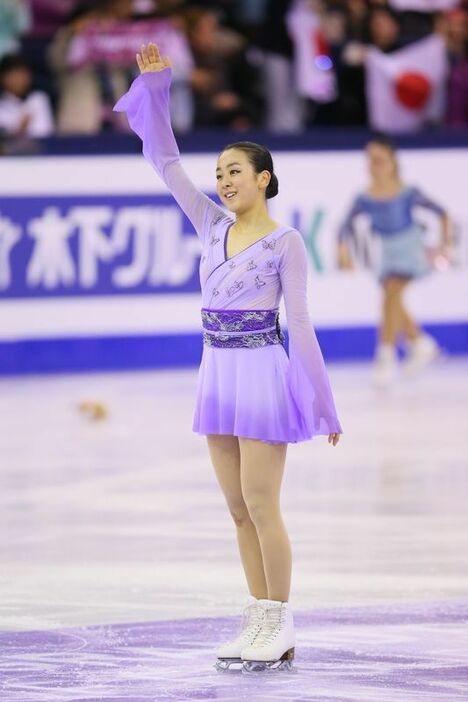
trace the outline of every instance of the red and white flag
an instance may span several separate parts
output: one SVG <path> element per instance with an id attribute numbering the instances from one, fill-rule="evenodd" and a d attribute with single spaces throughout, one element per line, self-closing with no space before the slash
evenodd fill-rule
<path id="1" fill-rule="evenodd" d="M 433 35 L 387 55 L 374 47 L 368 49 L 366 60 L 366 82 L 369 122 L 372 128 L 389 132 L 407 132 L 416 131 L 428 123 L 436 123 L 442 119 L 445 107 L 445 84 L 448 72 L 448 62 L 445 44 L 442 38 L 437 35 Z"/>
<path id="2" fill-rule="evenodd" d="M 297 93 L 303 97 L 310 98 L 320 103 L 328 103 L 336 98 L 336 76 L 328 45 L 321 28 L 320 20 L 307 0 L 295 0 L 287 15 L 287 28 L 294 45 L 294 65 Z"/>

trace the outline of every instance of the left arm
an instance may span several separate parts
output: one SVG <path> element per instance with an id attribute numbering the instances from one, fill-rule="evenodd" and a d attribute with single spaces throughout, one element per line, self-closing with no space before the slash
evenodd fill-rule
<path id="1" fill-rule="evenodd" d="M 323 357 L 307 310 L 307 255 L 305 245 L 299 232 L 292 230 L 283 237 L 279 269 L 286 310 L 289 337 L 290 379 L 294 396 L 302 406 L 304 418 L 312 416 L 311 434 L 328 434 L 329 443 L 337 444 L 342 430 L 338 419 Z"/>
<path id="2" fill-rule="evenodd" d="M 448 248 L 452 243 L 452 231 L 451 222 L 447 212 L 443 207 L 425 195 L 418 189 L 415 188 L 413 192 L 413 205 L 425 208 L 435 213 L 441 218 L 442 228 L 442 248 Z"/>

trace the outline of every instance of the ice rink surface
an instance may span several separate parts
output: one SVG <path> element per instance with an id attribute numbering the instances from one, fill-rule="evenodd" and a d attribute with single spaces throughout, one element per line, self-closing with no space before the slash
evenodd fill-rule
<path id="1" fill-rule="evenodd" d="M 363 363 L 329 367 L 345 435 L 337 448 L 330 447 L 324 438 L 290 447 L 283 494 L 283 508 L 295 555 L 291 601 L 297 624 L 296 674 L 255 677 L 217 674 L 213 668 L 215 646 L 235 632 L 246 593 L 232 525 L 209 462 L 204 439 L 190 432 L 196 380 L 195 371 L 0 379 L 0 535 L 0 608 L 1 702 L 127 702 L 204 699 L 315 702 L 455 702 L 468 699 L 468 360 L 447 360 L 415 380 L 398 382 L 389 392 L 377 393 L 369 386 L 369 367 Z M 93 422 L 77 408 L 85 400 L 101 401 L 108 409 L 108 418 Z"/>

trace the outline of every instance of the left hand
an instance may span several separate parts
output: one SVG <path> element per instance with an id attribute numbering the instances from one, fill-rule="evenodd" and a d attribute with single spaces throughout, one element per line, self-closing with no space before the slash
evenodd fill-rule
<path id="1" fill-rule="evenodd" d="M 336 446 L 338 444 L 341 435 L 338 433 L 330 433 L 328 437 L 328 443 L 334 445 L 332 446 Z"/>
<path id="2" fill-rule="evenodd" d="M 452 266 L 453 252 L 451 248 L 447 245 L 443 245 L 435 249 L 430 252 L 429 257 L 431 267 L 435 269 L 435 270 L 444 271 L 448 269 Z"/>

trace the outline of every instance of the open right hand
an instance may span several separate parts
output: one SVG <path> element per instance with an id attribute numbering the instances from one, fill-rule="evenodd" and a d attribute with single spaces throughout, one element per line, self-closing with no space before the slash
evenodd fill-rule
<path id="1" fill-rule="evenodd" d="M 155 43 L 149 43 L 148 46 L 142 45 L 139 53 L 136 54 L 137 63 L 141 74 L 149 72 L 156 72 L 161 71 L 171 66 L 171 63 L 168 57 L 161 57 L 158 47 Z"/>

